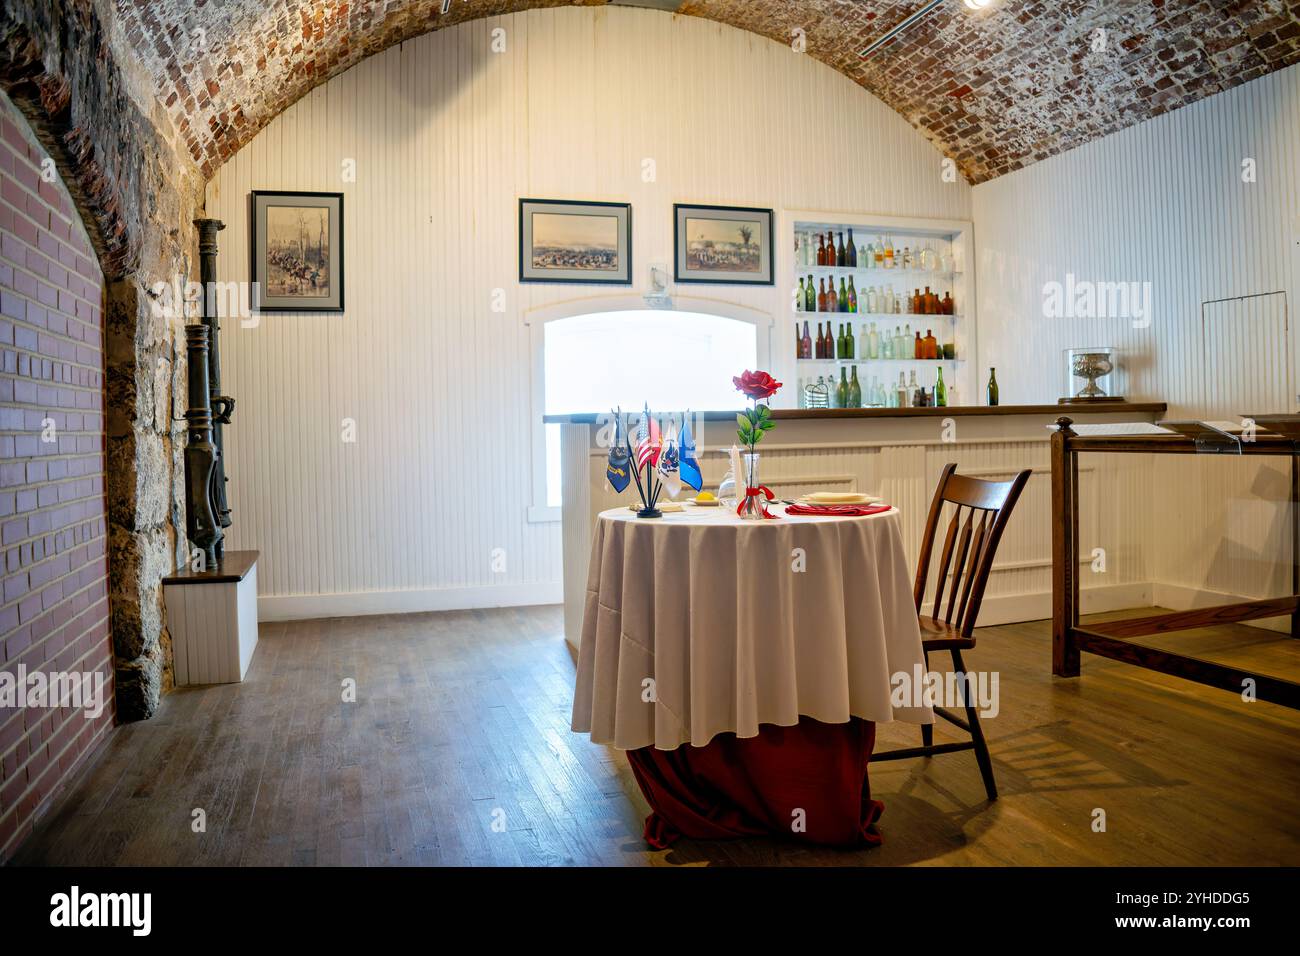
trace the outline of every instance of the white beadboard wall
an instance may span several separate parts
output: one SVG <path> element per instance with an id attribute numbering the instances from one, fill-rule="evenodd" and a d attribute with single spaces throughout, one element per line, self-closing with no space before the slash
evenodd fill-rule
<path id="1" fill-rule="evenodd" d="M 996 366 L 1003 402 L 1050 401 L 1064 393 L 1064 348 L 1086 345 L 1112 345 L 1121 349 L 1129 397 L 1167 400 L 1170 417 L 1236 419 L 1243 414 L 1296 409 L 1296 334 L 1289 326 L 1300 290 L 1300 67 L 1292 67 L 979 186 L 972 190 L 978 265 L 979 361 L 981 380 Z M 1152 569 L 1155 601 L 1176 606 L 1218 599 L 1223 594 L 1259 597 L 1289 592 L 1288 463 L 1284 460 L 1203 460 L 1183 456 L 1144 459 L 1150 477 Z M 1151 282 L 1153 307 L 1150 328 L 1135 328 L 1129 319 L 1044 319 L 1043 286 L 1069 274 L 1088 280 Z M 1242 182 L 1243 161 L 1254 160 L 1255 182 Z"/>
<path id="2" fill-rule="evenodd" d="M 239 404 L 227 440 L 235 523 L 229 547 L 259 549 L 264 619 L 560 600 L 559 523 L 528 523 L 531 500 L 529 310 L 571 299 L 626 294 L 626 287 L 518 285 L 517 201 L 520 196 L 632 202 L 635 293 L 645 292 L 648 264 L 672 262 L 672 203 L 696 202 L 970 220 L 971 189 L 941 180 L 941 158 L 904 120 L 844 77 L 783 45 L 708 20 L 615 6 L 539 10 L 476 21 L 432 33 L 369 58 L 289 108 L 220 169 L 208 188 L 207 213 L 225 221 L 218 271 L 224 281 L 248 279 L 248 194 L 255 189 L 342 191 L 345 195 L 346 312 L 340 315 L 270 314 L 254 329 L 228 321 L 222 331 L 223 382 Z M 771 288 L 705 287 L 704 295 L 773 314 L 777 355 L 791 353 L 787 292 Z M 340 440 L 345 417 L 357 422 L 356 444 Z M 506 290 L 506 313 L 490 310 L 495 288 Z M 356 182 L 341 181 L 342 162 L 356 159 Z M 506 52 L 490 51 L 496 28 L 505 29 Z M 655 182 L 642 181 L 643 158 L 655 160 Z M 496 548 L 504 549 L 505 570 L 492 570 Z"/>

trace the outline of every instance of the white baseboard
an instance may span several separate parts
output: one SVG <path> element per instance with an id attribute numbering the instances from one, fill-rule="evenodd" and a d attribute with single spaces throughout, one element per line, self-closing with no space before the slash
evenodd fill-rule
<path id="1" fill-rule="evenodd" d="M 1166 583 L 1154 583 L 1154 605 L 1175 610 L 1189 610 L 1247 601 L 1258 600 L 1260 598 L 1232 594 L 1213 590 Z M 1290 634 L 1290 616 L 1241 622 L 1249 626 L 1285 634 Z"/>
<path id="2" fill-rule="evenodd" d="M 266 622 L 413 612 L 553 604 L 562 602 L 562 584 L 556 581 L 535 584 L 501 585 L 455 588 L 410 589 L 338 593 L 258 596 L 258 620 Z"/>
<path id="3" fill-rule="evenodd" d="M 981 606 L 977 626 L 988 626 L 1046 619 L 1052 615 L 1052 594 L 1044 592 L 1004 595 L 986 595 Z M 1140 582 L 1080 589 L 1081 613 L 1096 613 L 1138 607 L 1152 607 L 1152 590 L 1151 583 Z"/>

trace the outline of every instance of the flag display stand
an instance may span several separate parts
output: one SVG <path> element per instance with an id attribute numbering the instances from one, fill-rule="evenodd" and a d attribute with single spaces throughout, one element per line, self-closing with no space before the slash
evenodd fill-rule
<path id="1" fill-rule="evenodd" d="M 616 434 L 608 456 L 607 478 L 617 493 L 625 490 L 630 479 L 635 482 L 642 506 L 636 513 L 637 519 L 655 519 L 664 516 L 656 504 L 666 483 L 670 485 L 670 495 L 677 495 L 681 480 L 698 491 L 701 486 L 699 469 L 694 457 L 694 442 L 684 415 L 681 434 L 676 440 L 671 434 L 666 440 L 660 436 L 658 423 L 647 406 L 638 429 L 635 446 L 635 459 L 625 439 L 627 433 L 621 410 L 614 410 Z"/>

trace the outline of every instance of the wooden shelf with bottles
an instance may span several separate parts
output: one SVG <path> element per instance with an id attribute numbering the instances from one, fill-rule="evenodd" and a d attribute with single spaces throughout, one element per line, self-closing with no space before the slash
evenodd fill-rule
<path id="1" fill-rule="evenodd" d="M 806 383 L 817 380 L 819 367 L 862 365 L 866 374 L 886 374 L 888 370 L 916 370 L 922 385 L 933 386 L 937 366 L 943 367 L 949 390 L 954 386 L 962 402 L 973 401 L 982 391 L 977 378 L 973 227 L 969 221 L 819 211 L 781 210 L 778 231 L 778 281 L 788 289 L 791 311 L 786 322 L 777 322 L 774 363 L 796 386 L 789 397 L 792 406 Z M 897 326 L 925 336 L 929 330 L 956 353 L 954 359 L 864 358 L 860 339 L 874 322 L 883 337 Z M 814 332 L 818 323 L 831 323 L 831 338 L 837 338 L 839 324 L 845 323 L 858 346 L 853 359 L 799 358 L 797 343 L 788 338 L 792 321 L 801 332 L 806 321 Z M 813 306 L 822 279 L 831 282 L 838 293 L 841 280 L 851 282 L 857 305 L 856 312 L 806 310 L 807 288 L 803 303 L 795 303 L 800 284 L 813 276 Z M 828 232 L 836 249 L 848 250 L 850 231 L 857 264 L 817 265 L 818 236 L 824 248 Z M 949 295 L 951 312 L 907 310 L 916 291 L 927 286 L 937 301 Z M 876 311 L 866 311 L 866 298 L 873 289 L 877 295 L 902 301 L 897 312 L 878 306 Z M 893 252 L 894 266 L 864 264 L 868 255 L 874 263 L 877 243 Z"/>

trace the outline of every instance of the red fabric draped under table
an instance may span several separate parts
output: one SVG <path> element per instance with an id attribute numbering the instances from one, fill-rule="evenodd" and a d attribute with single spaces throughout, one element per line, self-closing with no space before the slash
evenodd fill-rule
<path id="1" fill-rule="evenodd" d="M 782 835 L 806 842 L 845 847 L 880 845 L 882 839 L 875 825 L 885 807 L 870 797 L 867 768 L 875 740 L 875 723 L 855 717 L 843 724 L 828 724 L 803 716 L 795 727 L 762 724 L 756 737 L 738 739 L 734 733 L 720 734 L 702 748 L 684 744 L 670 751 L 646 747 L 625 752 L 652 812 L 645 822 L 644 837 L 653 848 L 664 849 L 682 836 L 699 839 L 721 839 L 760 835 Z"/>

